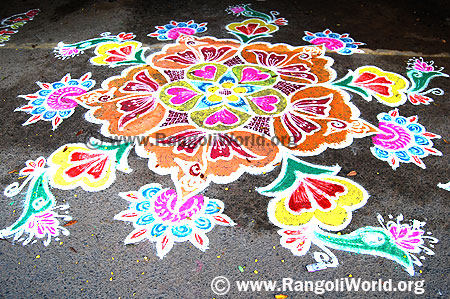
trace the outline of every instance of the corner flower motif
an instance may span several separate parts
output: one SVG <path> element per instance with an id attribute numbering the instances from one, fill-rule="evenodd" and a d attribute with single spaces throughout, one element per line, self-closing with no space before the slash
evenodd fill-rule
<path id="1" fill-rule="evenodd" d="M 368 196 L 367 192 L 358 184 L 342 177 L 330 176 L 317 177 L 311 176 L 298 181 L 295 190 L 288 196 L 274 199 L 269 204 L 268 210 L 270 221 L 279 227 L 285 228 L 301 226 L 310 223 L 329 230 L 338 231 L 347 226 L 351 220 L 352 211 L 362 207 L 366 203 Z"/>
<path id="2" fill-rule="evenodd" d="M 352 181 L 335 175 L 339 172 L 339 167 L 329 167 L 314 165 L 304 162 L 292 157 L 283 160 L 283 167 L 279 177 L 270 185 L 257 190 L 264 195 L 275 197 L 269 202 L 268 209 L 269 220 L 278 227 L 285 229 L 292 229 L 306 225 L 318 226 L 327 230 L 338 231 L 343 229 L 350 223 L 353 211 L 365 205 L 369 196 L 362 186 Z"/>
<path id="3" fill-rule="evenodd" d="M 58 237 L 61 233 L 66 236 L 69 235 L 69 231 L 60 225 L 60 219 L 67 221 L 73 219 L 67 215 L 60 215 L 55 211 L 59 209 L 63 211 L 68 209 L 69 205 L 56 206 L 56 199 L 50 191 L 49 184 L 49 168 L 46 167 L 46 158 L 40 157 L 35 160 L 28 160 L 25 167 L 21 169 L 20 174 L 28 177 L 24 180 L 20 186 L 18 182 L 12 183 L 4 190 L 3 194 L 8 197 L 16 197 L 29 182 L 23 205 L 23 210 L 19 218 L 12 224 L 8 227 L 0 230 L 0 238 L 14 237 L 14 240 L 20 242 L 24 245 L 37 243 L 36 239 L 43 239 L 44 246 L 48 246 L 52 238 Z"/>
<path id="4" fill-rule="evenodd" d="M 330 51 L 335 52 L 342 55 L 350 55 L 356 53 L 362 53 L 363 51 L 357 48 L 360 45 L 364 45 L 364 43 L 359 42 L 355 42 L 353 38 L 349 37 L 349 33 L 341 34 L 335 33 L 328 29 L 327 29 L 322 32 L 312 33 L 308 31 L 305 31 L 306 36 L 303 37 L 303 40 L 315 45 L 324 45 Z"/>
<path id="5" fill-rule="evenodd" d="M 183 242 L 188 241 L 200 250 L 204 251 L 208 248 L 209 240 L 206 234 L 212 230 L 216 225 L 229 226 L 234 226 L 235 224 L 229 217 L 223 214 L 224 204 L 220 200 L 212 199 L 198 195 L 191 197 L 186 200 L 182 201 L 175 191 L 170 189 L 164 189 L 158 184 L 149 184 L 142 187 L 137 191 L 123 192 L 118 195 L 130 203 L 129 208 L 114 216 L 114 220 L 128 221 L 133 223 L 134 229 L 125 239 L 125 244 L 131 244 L 146 240 L 156 243 L 157 255 L 162 259 L 172 249 L 175 242 Z"/>
<path id="6" fill-rule="evenodd" d="M 52 238 L 56 238 L 62 234 L 66 236 L 70 234 L 68 230 L 64 227 L 60 225 L 60 220 L 69 221 L 73 218 L 67 215 L 60 215 L 55 212 L 55 209 L 59 209 L 63 210 L 68 209 L 68 205 L 64 206 L 59 206 L 33 215 L 29 218 L 27 223 L 18 231 L 14 235 L 15 239 L 21 241 L 23 246 L 37 242 L 35 238 L 39 239 L 43 239 L 44 246 L 48 246 L 50 243 Z M 0 237 L 5 237 L 9 236 L 5 230 L 0 230 Z M 25 234 L 27 234 L 26 238 L 19 238 Z"/>
<path id="7" fill-rule="evenodd" d="M 424 127 L 418 123 L 418 116 L 413 116 L 408 118 L 400 116 L 398 110 L 396 109 L 386 113 L 382 113 L 377 116 L 379 120 L 379 133 L 372 138 L 374 146 L 371 149 L 372 154 L 380 160 L 387 161 L 394 170 L 399 167 L 400 163 L 413 163 L 425 170 L 426 167 L 422 159 L 430 154 L 440 156 L 441 152 L 433 148 L 433 143 L 431 139 L 436 138 L 440 138 L 440 136 L 426 131 Z"/>
<path id="8" fill-rule="evenodd" d="M 253 18 L 257 18 L 262 20 L 270 24 L 283 25 L 287 25 L 288 21 L 284 18 L 278 18 L 279 12 L 277 11 L 272 11 L 271 10 L 270 15 L 254 10 L 250 8 L 250 4 L 241 4 L 237 5 L 229 6 L 225 11 L 229 14 L 233 14 L 236 16 L 243 16 Z"/>
<path id="9" fill-rule="evenodd" d="M 359 94 L 369 102 L 374 97 L 380 102 L 385 105 L 393 107 L 399 106 L 405 103 L 407 99 L 406 95 L 409 84 L 407 80 L 402 76 L 395 73 L 384 71 L 374 66 L 366 66 L 358 68 L 354 71 L 350 71 L 344 78 L 333 83 L 333 85 L 350 90 Z"/>
<path id="10" fill-rule="evenodd" d="M 226 28 L 230 33 L 238 37 L 243 43 L 247 43 L 252 40 L 259 38 L 266 37 L 271 37 L 270 33 L 272 33 L 278 30 L 278 26 L 266 23 L 265 21 L 258 19 L 249 19 L 243 22 L 232 23 L 227 25 Z"/>
<path id="11" fill-rule="evenodd" d="M 40 120 L 51 121 L 53 129 L 54 130 L 61 124 L 63 120 L 71 116 L 78 104 L 74 99 L 76 97 L 84 94 L 95 85 L 95 80 L 90 80 L 91 74 L 89 71 L 78 79 L 71 79 L 70 74 L 66 74 L 60 81 L 52 83 L 45 83 L 37 82 L 37 84 L 41 89 L 33 94 L 23 95 L 18 96 L 29 100 L 29 104 L 18 108 L 14 111 L 21 111 L 26 112 L 32 115 L 23 125 L 27 125 L 35 123 Z"/>
<path id="12" fill-rule="evenodd" d="M 431 79 L 437 76 L 449 77 L 447 74 L 443 73 L 443 67 L 439 68 L 435 66 L 433 61 L 427 62 L 421 57 L 419 58 L 411 58 L 408 62 L 407 75 L 411 82 L 411 87 L 407 90 L 408 96 L 408 100 L 414 105 L 419 105 L 421 104 L 428 105 L 434 100 L 426 95 L 430 93 L 436 95 L 443 95 L 444 91 L 439 88 L 433 88 L 425 91 Z"/>
<path id="13" fill-rule="evenodd" d="M 131 172 L 127 163 L 127 157 L 131 148 L 130 144 L 126 143 L 115 145 L 103 144 L 92 138 L 88 147 L 83 144 L 68 144 L 61 147 L 53 153 L 48 159 L 48 163 L 51 169 L 50 182 L 52 186 L 59 189 L 68 190 L 80 187 L 87 191 L 97 191 L 106 189 L 114 182 L 116 169 L 127 173 Z"/>
<path id="14" fill-rule="evenodd" d="M 115 36 L 110 34 L 110 32 L 105 32 L 100 35 L 100 37 L 91 39 L 69 44 L 63 42 L 59 42 L 54 49 L 55 56 L 63 60 L 81 54 L 86 50 L 92 48 L 97 47 L 100 45 L 115 42 L 122 42 L 131 40 L 135 38 L 135 35 L 132 33 L 128 33 L 122 32 Z"/>
<path id="15" fill-rule="evenodd" d="M 426 246 L 426 243 L 435 244 L 439 242 L 439 240 L 429 235 L 426 235 L 423 229 L 425 223 L 417 220 L 413 220 L 408 224 L 403 222 L 404 218 L 401 214 L 394 220 L 390 220 L 385 223 L 385 221 L 381 215 L 378 215 L 378 220 L 382 227 L 388 234 L 393 242 L 400 248 L 406 252 L 409 258 L 418 266 L 422 266 L 421 259 L 426 259 L 423 255 L 420 260 L 416 255 L 422 253 L 429 255 L 434 255 L 434 252 Z M 411 275 L 414 273 L 414 269 L 406 269 Z"/>
<path id="16" fill-rule="evenodd" d="M 159 40 L 175 40 L 181 35 L 193 35 L 199 33 L 207 31 L 206 22 L 198 24 L 191 20 L 187 22 L 177 22 L 172 20 L 170 23 L 163 26 L 154 26 L 158 30 L 146 36 L 155 37 Z"/>
<path id="17" fill-rule="evenodd" d="M 132 41 L 126 41 L 128 42 L 114 43 L 106 43 L 99 46 L 95 49 L 95 57 L 91 58 L 90 62 L 95 65 L 108 65 L 111 67 L 122 65 L 137 64 L 146 64 L 143 53 L 147 48 L 141 48 L 142 44 L 140 42 Z"/>

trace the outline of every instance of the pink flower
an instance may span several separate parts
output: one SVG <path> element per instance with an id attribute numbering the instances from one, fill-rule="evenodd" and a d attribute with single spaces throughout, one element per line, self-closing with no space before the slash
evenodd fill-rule
<path id="1" fill-rule="evenodd" d="M 230 7 L 229 9 L 233 14 L 238 15 L 244 11 L 245 11 L 245 8 L 242 6 L 233 6 L 235 7 Z"/>
<path id="2" fill-rule="evenodd" d="M 434 71 L 434 67 L 432 64 L 434 63 L 428 63 L 424 61 L 423 62 L 423 58 L 419 59 L 414 60 L 413 69 L 424 72 L 429 72 Z"/>
<path id="3" fill-rule="evenodd" d="M 77 48 L 71 47 L 64 47 L 66 48 L 62 48 L 59 50 L 59 54 L 64 57 L 74 56 L 79 53 L 79 50 Z"/>
<path id="4" fill-rule="evenodd" d="M 59 225 L 59 221 L 55 219 L 55 214 L 52 212 L 48 212 L 43 214 L 35 215 L 33 221 L 29 223 L 29 229 L 33 229 L 33 227 L 35 231 L 35 235 L 39 238 L 43 237 L 47 234 L 54 235 L 52 236 L 58 235 L 57 229 Z"/>
<path id="5" fill-rule="evenodd" d="M 420 252 L 421 250 L 420 246 L 424 243 L 422 235 L 424 234 L 424 231 L 416 227 L 404 224 L 400 224 L 392 222 L 388 225 L 388 230 L 392 236 L 396 244 L 400 247 L 410 252 Z"/>

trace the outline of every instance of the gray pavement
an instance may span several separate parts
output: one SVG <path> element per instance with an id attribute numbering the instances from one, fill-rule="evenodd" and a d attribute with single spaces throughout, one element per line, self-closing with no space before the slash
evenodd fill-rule
<path id="1" fill-rule="evenodd" d="M 313 252 L 319 250 L 315 246 L 304 256 L 296 256 L 281 246 L 277 228 L 268 219 L 267 208 L 270 198 L 260 195 L 254 188 L 265 186 L 274 181 L 280 173 L 280 167 L 267 174 L 258 176 L 245 174 L 230 184 L 212 184 L 201 194 L 224 201 L 224 213 L 237 223 L 235 227 L 216 226 L 209 234 L 209 249 L 202 253 L 189 242 L 177 243 L 163 260 L 156 255 L 155 243 L 143 242 L 126 246 L 123 241 L 132 229 L 132 224 L 113 220 L 114 215 L 127 208 L 127 203 L 117 193 L 138 189 L 147 183 L 158 183 L 167 188 L 174 188 L 169 177 L 156 174 L 147 167 L 147 159 L 138 157 L 133 150 L 128 159 L 132 173 L 117 172 L 116 181 L 108 189 L 98 192 L 88 192 L 78 188 L 70 190 L 51 189 L 58 202 L 70 205 L 70 215 L 78 222 L 66 227 L 71 233 L 45 247 L 41 240 L 25 246 L 9 237 L 0 241 L 0 298 L 285 298 L 346 298 L 411 298 L 418 295 L 413 292 L 346 292 L 327 292 L 323 293 L 286 291 L 239 292 L 233 282 L 249 280 L 281 280 L 285 277 L 300 281 L 334 280 L 351 277 L 372 281 L 424 281 L 424 298 L 449 297 L 449 192 L 436 185 L 450 181 L 449 78 L 437 77 L 431 81 L 429 88 L 442 88 L 445 95 L 430 95 L 435 101 L 429 105 L 413 105 L 408 102 L 398 108 L 402 116 L 418 115 L 420 123 L 429 131 L 443 137 L 432 141 L 443 156 L 429 156 L 423 159 L 426 170 L 411 163 L 402 163 L 395 172 L 386 162 L 377 159 L 371 154 L 372 137 L 359 138 L 343 149 L 328 149 L 319 155 L 301 158 L 310 163 L 331 166 L 337 164 L 341 165 L 340 177 L 356 170 L 356 175 L 350 178 L 362 186 L 370 195 L 367 205 L 353 212 L 352 222 L 341 233 L 345 234 L 366 226 L 378 226 L 377 213 L 385 216 L 403 214 L 406 219 L 415 219 L 426 222 L 425 230 L 441 241 L 433 248 L 435 256 L 426 256 L 422 267 L 415 266 L 415 276 L 410 276 L 401 266 L 390 259 L 330 249 L 339 261 L 339 266 L 311 273 L 305 267 L 314 263 Z M 225 8 L 237 2 L 223 1 L 30 1 L 14 1 L 1 6 L 0 19 L 39 7 L 40 13 L 17 31 L 0 49 L 0 189 L 4 190 L 10 184 L 23 181 L 17 171 L 24 167 L 27 160 L 47 157 L 64 144 L 85 142 L 90 135 L 105 139 L 99 132 L 100 126 L 84 120 L 85 108 L 80 107 L 53 132 L 50 122 L 41 121 L 27 126 L 21 126 L 30 116 L 13 110 L 28 103 L 17 95 L 31 94 L 39 90 L 36 81 L 56 82 L 69 72 L 75 79 L 90 71 L 98 89 L 102 81 L 121 72 L 125 67 L 109 68 L 90 64 L 89 59 L 94 56 L 92 48 L 81 55 L 64 60 L 55 59 L 53 49 L 59 41 L 76 42 L 96 37 L 103 32 L 134 32 L 138 41 L 150 48 L 149 53 L 158 51 L 169 42 L 146 36 L 158 25 L 163 25 L 173 20 L 207 22 L 208 31 L 199 35 L 220 38 L 231 38 L 224 28 L 226 24 L 246 20 L 226 13 Z M 285 43 L 296 46 L 308 44 L 302 40 L 304 30 L 318 32 L 328 28 L 340 33 L 348 32 L 356 40 L 366 43 L 362 48 L 365 53 L 346 56 L 327 52 L 335 61 L 333 65 L 339 79 L 360 66 L 371 65 L 405 76 L 406 62 L 413 57 L 423 57 L 427 61 L 432 60 L 448 72 L 450 68 L 450 8 L 446 1 L 409 2 L 405 1 L 280 1 L 254 1 L 251 8 L 265 12 L 276 10 L 290 22 L 268 37 L 259 40 L 274 43 Z M 6 228 L 19 217 L 23 209 L 24 191 L 18 196 L 11 199 L 2 194 L 0 198 L 0 228 Z M 374 100 L 368 102 L 353 93 L 352 101 L 360 110 L 361 118 L 378 126 L 377 114 L 393 109 Z M 210 288 L 212 278 L 225 275 L 232 283 L 230 292 L 224 296 L 215 295 Z"/>

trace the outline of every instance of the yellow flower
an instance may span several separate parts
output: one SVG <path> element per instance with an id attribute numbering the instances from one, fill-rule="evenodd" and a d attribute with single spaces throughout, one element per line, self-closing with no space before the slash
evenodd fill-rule
<path id="1" fill-rule="evenodd" d="M 358 184 L 345 178 L 333 176 L 334 177 L 320 177 L 320 180 L 333 182 L 343 185 L 347 191 L 339 195 L 330 209 L 325 210 L 317 208 L 310 211 L 305 211 L 298 214 L 295 214 L 287 207 L 290 197 L 275 198 L 269 203 L 268 212 L 270 220 L 276 225 L 283 228 L 298 227 L 310 223 L 318 225 L 323 228 L 329 230 L 338 231 L 346 227 L 351 222 L 352 211 L 364 206 L 367 201 L 368 195 L 366 191 Z"/>
<path id="2" fill-rule="evenodd" d="M 137 50 L 141 47 L 141 43 L 134 41 L 127 41 L 129 42 L 115 43 L 108 43 L 98 46 L 95 51 L 96 56 L 91 59 L 91 63 L 101 65 L 108 65 L 114 63 L 121 62 L 134 59 L 134 55 Z"/>
<path id="3" fill-rule="evenodd" d="M 262 20 L 258 19 L 249 19 L 243 22 L 232 23 L 227 25 L 226 29 L 237 36 L 245 43 L 249 42 L 251 40 L 261 37 L 266 37 L 271 35 L 269 34 L 278 30 L 278 26 L 266 23 Z"/>
<path id="4" fill-rule="evenodd" d="M 115 166 L 114 161 L 115 157 L 110 154 L 115 154 L 115 151 L 106 151 L 92 150 L 86 147 L 82 144 L 70 144 L 61 147 L 50 156 L 47 163 L 55 170 L 51 177 L 51 184 L 58 188 L 67 190 L 75 188 L 79 186 L 88 191 L 97 191 L 102 190 L 110 186 L 115 179 Z"/>
<path id="5" fill-rule="evenodd" d="M 409 86 L 409 82 L 403 77 L 395 73 L 384 71 L 374 66 L 364 66 L 355 70 L 356 79 L 352 83 L 357 86 L 364 89 L 376 98 L 381 102 L 389 106 L 398 106 L 406 102 L 407 98 L 405 92 Z"/>

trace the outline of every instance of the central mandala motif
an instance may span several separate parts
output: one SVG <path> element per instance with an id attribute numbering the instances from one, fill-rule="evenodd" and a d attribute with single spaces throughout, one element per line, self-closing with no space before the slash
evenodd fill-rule
<path id="1" fill-rule="evenodd" d="M 193 66 L 187 70 L 185 80 L 173 82 L 163 87 L 160 94 L 161 101 L 170 107 L 178 111 L 185 111 L 194 110 L 190 115 L 191 120 L 201 128 L 221 131 L 236 128 L 245 123 L 251 116 L 266 115 L 275 115 L 281 113 L 286 107 L 287 102 L 285 97 L 278 91 L 271 88 L 277 82 L 279 75 L 267 68 L 254 65 L 241 65 L 230 67 L 214 63 L 204 63 Z"/>

